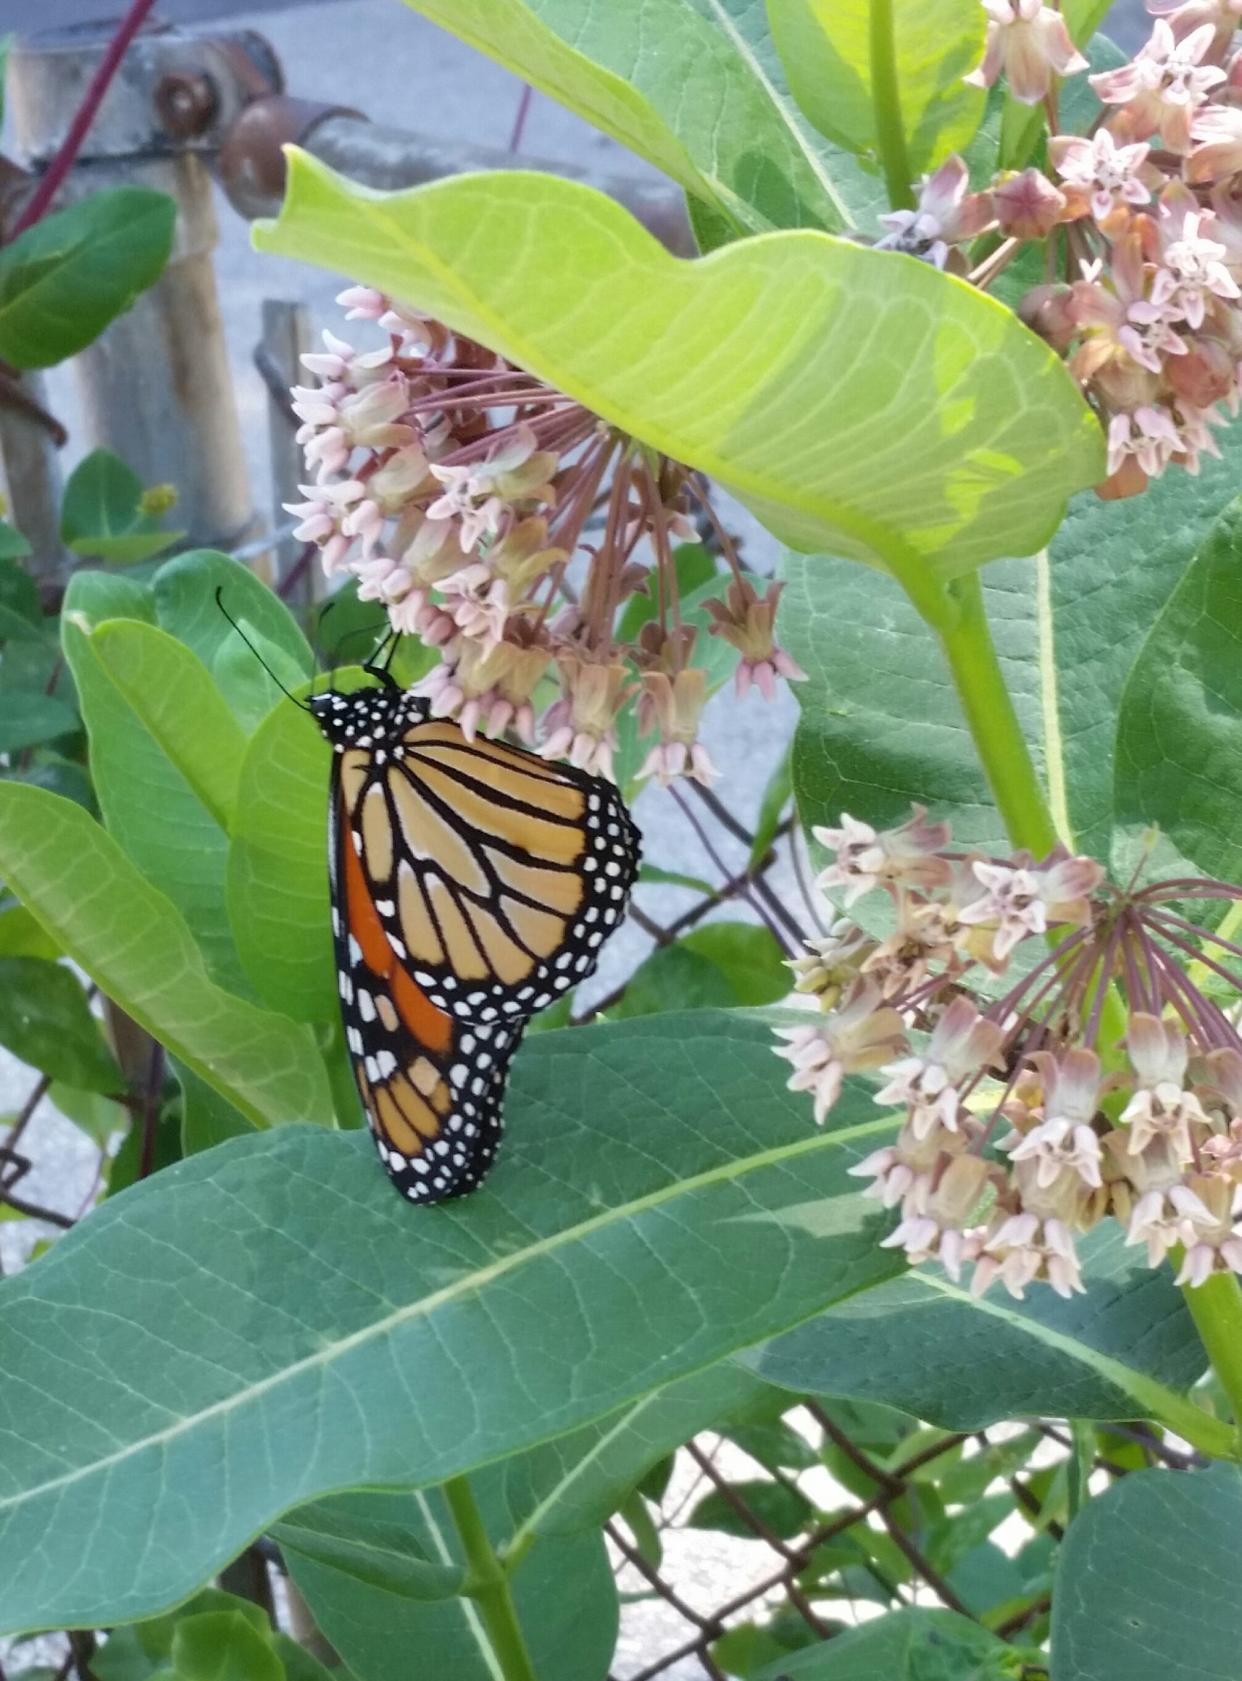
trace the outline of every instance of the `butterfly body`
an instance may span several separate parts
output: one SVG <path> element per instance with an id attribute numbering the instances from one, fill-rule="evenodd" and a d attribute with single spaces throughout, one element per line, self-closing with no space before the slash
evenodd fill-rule
<path id="1" fill-rule="evenodd" d="M 383 687 L 315 695 L 309 705 L 334 752 L 329 817 L 329 865 L 342 1018 L 356 1081 L 382 1159 L 396 1185 L 410 1200 L 428 1202 L 466 1194 L 483 1178 L 499 1143 L 507 1069 L 528 1019 L 594 970 L 603 942 L 622 916 L 637 869 L 640 838 L 615 788 L 604 780 L 496 741 L 468 740 L 457 724 L 429 718 L 427 703 L 387 682 Z"/>

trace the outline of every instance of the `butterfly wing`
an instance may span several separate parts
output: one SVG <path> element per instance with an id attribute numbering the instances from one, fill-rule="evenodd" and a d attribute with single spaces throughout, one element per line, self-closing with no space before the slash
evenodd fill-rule
<path id="1" fill-rule="evenodd" d="M 364 867 L 374 904 L 386 934 L 433 1005 L 461 1019 L 482 1023 L 517 1020 L 543 1008 L 594 971 L 604 941 L 624 915 L 640 857 L 640 834 L 611 782 L 503 743 L 467 737 L 451 720 L 413 723 L 394 746 L 381 775 L 372 779 L 359 798 Z"/>
<path id="2" fill-rule="evenodd" d="M 342 1015 L 354 1075 L 381 1159 L 398 1189 L 412 1201 L 431 1203 L 466 1194 L 478 1184 L 493 1159 L 501 1135 L 503 1102 L 509 1064 L 521 1036 L 524 1019 L 473 1025 L 436 1008 L 392 947 L 372 895 L 356 841 L 358 830 L 349 799 L 350 756 L 335 763 L 329 817 L 329 853 L 335 945 Z"/>

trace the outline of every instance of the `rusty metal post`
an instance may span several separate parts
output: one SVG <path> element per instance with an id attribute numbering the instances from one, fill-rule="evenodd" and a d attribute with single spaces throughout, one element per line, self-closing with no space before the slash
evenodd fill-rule
<path id="1" fill-rule="evenodd" d="M 210 178 L 200 152 L 211 151 L 250 98 L 280 85 L 277 71 L 264 61 L 261 38 L 246 36 L 196 37 L 158 28 L 136 40 L 107 96 L 67 185 L 68 198 L 122 183 L 150 185 L 173 196 L 179 212 L 173 257 L 163 277 L 72 364 L 87 445 L 108 447 L 123 458 L 145 484 L 173 483 L 179 492 L 178 519 L 193 544 L 228 545 L 247 534 L 253 519 L 249 482 L 212 263 L 216 227 Z M 70 29 L 24 39 L 11 56 L 8 95 L 17 145 L 31 169 L 47 166 L 108 39 L 103 27 Z"/>

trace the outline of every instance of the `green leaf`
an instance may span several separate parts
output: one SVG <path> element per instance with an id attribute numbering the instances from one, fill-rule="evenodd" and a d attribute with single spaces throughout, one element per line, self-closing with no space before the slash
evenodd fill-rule
<path id="1" fill-rule="evenodd" d="M 981 63 L 985 42 L 985 13 L 973 0 L 889 0 L 897 97 L 912 181 L 966 147 L 980 124 L 985 104 L 984 90 L 966 85 L 963 78 Z M 872 5 L 869 0 L 767 0 L 773 34 L 799 106 L 825 135 L 853 152 L 875 155 L 880 149 L 871 43 Z"/>
<path id="2" fill-rule="evenodd" d="M 805 225 L 838 228 L 849 224 L 847 205 L 819 148 L 806 133 L 791 102 L 771 76 L 748 11 L 757 11 L 762 30 L 762 8 L 732 0 L 650 0 L 641 10 L 613 4 L 582 5 L 581 0 L 409 0 L 415 9 L 492 57 L 647 160 L 724 218 L 750 231 Z"/>
<path id="3" fill-rule="evenodd" d="M 231 995 L 208 980 L 201 952 L 174 906 L 144 880 L 107 833 L 78 806 L 41 790 L 0 783 L 0 875 L 62 947 L 116 1003 L 261 1128 L 299 1119 L 331 1123 L 331 1106 L 323 1065 L 309 1030 Z"/>
<path id="4" fill-rule="evenodd" d="M 793 795 L 792 743 L 782 754 L 766 785 L 762 798 L 748 865 L 752 870 L 758 868 L 775 842 L 784 812 Z"/>
<path id="5" fill-rule="evenodd" d="M 145 490 L 140 480 L 122 460 L 102 447 L 87 455 L 71 474 L 65 488 L 61 512 L 61 538 L 74 553 L 121 565 L 131 565 L 157 554 L 178 540 L 183 533 L 164 529 L 161 516 L 144 511 Z"/>
<path id="6" fill-rule="evenodd" d="M 0 899 L 0 957 L 30 957 L 55 959 L 62 954 L 57 945 L 23 906 L 10 899 Z"/>
<path id="7" fill-rule="evenodd" d="M 508 1556 L 521 1555 L 534 1537 L 570 1534 L 601 1525 L 652 1467 L 688 1439 L 706 1429 L 719 1427 L 777 1393 L 739 1365 L 725 1363 L 653 1390 L 595 1424 L 571 1432 L 529 1452 L 509 1458 L 498 1468 L 509 1525 L 503 1549 Z"/>
<path id="8" fill-rule="evenodd" d="M 791 1539 L 807 1529 L 816 1512 L 814 1506 L 794 1485 L 780 1482 L 729 1478 L 730 1491 L 736 1498 L 740 1498 L 765 1528 L 783 1539 Z M 709 1529 L 753 1540 L 758 1532 L 734 1507 L 723 1491 L 716 1488 L 697 1502 L 685 1521 L 690 1527 Z"/>
<path id="9" fill-rule="evenodd" d="M 310 648 L 287 606 L 240 562 L 217 551 L 193 550 L 161 565 L 152 584 L 159 625 L 191 649 L 209 670 L 248 734 L 283 697 L 280 689 L 222 611 L 222 607 L 268 655 L 275 651 L 282 664 L 281 679 L 291 686 L 309 677 L 314 667 Z"/>
<path id="10" fill-rule="evenodd" d="M 1221 517 L 1155 623 L 1136 660 L 1122 696 L 1117 735 L 1116 814 L 1118 821 L 1141 829 L 1157 824 L 1183 855 L 1206 873 L 1233 882 L 1242 868 L 1242 848 L 1238 820 L 1242 791 L 1242 592 L 1238 574 L 1242 551 L 1242 502 L 1234 502 Z"/>
<path id="11" fill-rule="evenodd" d="M 254 733 L 240 765 L 237 810 L 228 861 L 228 913 L 242 968 L 264 1001 L 299 1021 L 334 1019 L 339 1008 L 330 921 L 327 855 L 325 837 L 331 751 L 312 719 L 283 697 Z M 353 669 L 337 676 L 337 683 L 367 680 Z"/>
<path id="12" fill-rule="evenodd" d="M 1114 740 L 1123 686 L 1150 627 L 1233 491 L 1242 468 L 1241 431 L 1222 435 L 1223 461 L 1206 461 L 1200 478 L 1172 471 L 1131 501 L 1103 502 L 1090 492 L 1076 498 L 1049 549 L 1032 561 L 999 562 L 984 575 L 984 591 L 1005 677 L 1045 781 L 1060 832 L 1084 849 L 1107 858 L 1114 810 Z M 952 818 L 958 843 L 1009 850 L 937 642 L 899 589 L 832 558 L 788 555 L 777 634 L 810 676 L 794 688 L 802 713 L 795 745 L 793 782 L 804 823 L 835 823 L 842 809 L 879 825 L 902 820 L 915 799 Z"/>
<path id="13" fill-rule="evenodd" d="M 613 1019 L 626 1019 L 674 1008 L 727 1008 L 739 1005 L 758 1006 L 773 1003 L 790 992 L 790 979 L 779 945 L 767 928 L 738 922 L 717 922 L 701 927 L 671 945 L 658 948 L 634 973 L 623 996 L 609 1012 Z"/>
<path id="14" fill-rule="evenodd" d="M 1013 1674 L 1013 1648 L 971 1620 L 950 1611 L 913 1609 L 895 1612 L 844 1632 L 825 1643 L 783 1659 L 761 1672 L 755 1681 L 880 1681 L 978 1681 L 1009 1681 Z"/>
<path id="15" fill-rule="evenodd" d="M 24 1565 L 0 1578 L 0 1628 L 90 1625 L 142 1616 L 179 1599 L 283 1511 L 340 1487 L 436 1483 L 586 1424 L 892 1275 L 899 1262 L 876 1245 L 876 1213 L 846 1170 L 892 1130 L 863 1094 L 848 1096 L 837 1129 L 809 1127 L 803 1102 L 786 1092 L 766 1027 L 726 1016 L 692 1015 L 537 1035 L 516 1060 L 509 1104 L 510 1145 L 483 1191 L 421 1215 L 392 1194 L 365 1134 L 284 1128 L 229 1141 L 109 1200 L 26 1273 L 0 1282 L 0 1336 L 22 1336 L 21 1371 L 0 1367 L 0 1428 L 12 1432 L 0 1509 L 0 1551 Z M 89 1414 L 64 1399 L 61 1338 L 71 1316 L 78 1373 L 91 1392 Z M 88 1575 L 77 1570 L 84 1524 L 99 1538 Z M 186 1504 L 210 1500 L 211 1524 L 186 1525 Z M 0 864 L 5 864 L 15 825 L 0 820 Z M 741 1245 L 747 1265 L 722 1269 L 721 1253 Z M 216 1471 L 226 1444 L 234 1475 L 222 1486 Z M 131 939 L 136 911 L 120 896 Z M 273 1034 L 260 1039 L 271 1074 Z"/>
<path id="16" fill-rule="evenodd" d="M 199 787 L 229 801 L 220 784 L 229 769 L 220 763 L 219 745 L 227 746 L 240 759 L 241 736 L 207 674 L 191 652 L 159 630 L 135 621 L 114 621 L 113 659 L 96 646 L 100 632 L 80 609 L 76 578 L 70 581 L 61 623 L 64 651 L 76 682 L 90 741 L 90 763 L 95 791 L 108 831 L 149 883 L 174 902 L 200 947 L 214 977 L 235 990 L 242 990 L 242 974 L 226 920 L 225 897 L 228 839 L 219 822 L 200 797 Z M 192 782 L 180 760 L 188 758 L 194 766 Z M 194 733 L 200 718 L 205 728 L 200 738 Z M 225 728 L 223 740 L 213 732 Z"/>
<path id="17" fill-rule="evenodd" d="M 103 670 L 221 829 L 227 830 L 232 822 L 240 762 L 246 746 L 246 737 L 203 666 L 184 645 L 165 632 L 139 621 L 107 621 L 92 634 L 91 646 Z"/>
<path id="18" fill-rule="evenodd" d="M 121 187 L 101 191 L 44 217 L 0 249 L 0 357 L 19 369 L 51 366 L 86 347 L 160 275 L 170 255 L 177 207 L 168 195 L 138 187 Z"/>
<path id="19" fill-rule="evenodd" d="M 1090 1502 L 1072 1524 L 1060 1552 L 1053 1602 L 1052 1681 L 1213 1681 L 1230 1681 L 1237 1671 L 1242 1635 L 1242 1604 L 1233 1588 L 1242 1536 L 1242 1479 L 1236 1466 L 1223 1464 L 1185 1474 L 1146 1470 L 1130 1475 Z"/>
<path id="20" fill-rule="evenodd" d="M 0 559 L 8 560 L 24 558 L 32 553 L 32 547 L 28 540 L 7 521 L 0 520 Z M 0 52 L 3 51 L 5 43 L 0 43 Z"/>
<path id="21" fill-rule="evenodd" d="M 255 1627 L 249 1617 L 236 1610 L 203 1613 L 178 1619 L 171 1647 L 171 1669 L 177 1681 L 284 1681 L 284 1668 L 265 1634 Z"/>
<path id="22" fill-rule="evenodd" d="M 1203 1369 L 1204 1357 L 1188 1313 L 1166 1274 L 1151 1271 L 1126 1247 L 1120 1229 L 1100 1227 L 1081 1244 L 1088 1291 L 1068 1302 L 1044 1290 L 1019 1303 L 997 1292 L 978 1300 L 938 1272 L 925 1267 L 843 1304 L 745 1358 L 761 1375 L 794 1391 L 877 1399 L 947 1429 L 974 1430 L 1003 1419 L 1036 1415 L 1106 1418 L 1148 1417 L 1170 1425 L 1198 1443 L 1225 1440 L 1227 1429 L 1184 1397 Z"/>
<path id="23" fill-rule="evenodd" d="M 639 881 L 652 885 L 666 885 L 685 889 L 711 897 L 715 895 L 717 891 L 713 884 L 697 877 L 663 869 L 659 866 L 643 863 L 639 871 Z"/>
<path id="24" fill-rule="evenodd" d="M 731 1425 L 723 1432 L 734 1443 L 759 1464 L 769 1469 L 786 1469 L 805 1470 L 819 1463 L 818 1457 L 804 1436 L 780 1417 L 772 1419 Z M 784 1397 L 783 1404 L 789 1405 L 788 1397 Z"/>
<path id="25" fill-rule="evenodd" d="M 788 555 L 784 566 L 787 582 L 778 617 L 779 638 L 809 675 L 794 687 L 801 713 L 793 749 L 792 778 L 803 825 L 836 824 L 843 810 L 880 826 L 905 820 L 914 801 L 952 818 L 956 843 L 1008 851 L 1003 830 L 939 647 L 931 631 L 893 580 L 877 579 L 838 559 Z M 1029 658 L 1032 646 L 1029 563 L 1010 561 L 989 568 L 982 585 L 1008 686 L 1027 734 L 1038 754 L 1037 670 Z"/>
<path id="26" fill-rule="evenodd" d="M 29 553 L 29 545 L 11 528 L 0 522 L 0 539 L 6 535 L 24 546 L 13 553 L 0 551 L 0 641 L 41 641 L 46 633 L 38 587 L 33 578 L 19 563 L 22 552 Z"/>
<path id="27" fill-rule="evenodd" d="M 253 1122 L 223 1096 L 181 1063 L 173 1058 L 172 1068 L 181 1089 L 182 1101 L 181 1130 L 181 1154 L 187 1156 L 211 1148 L 231 1137 L 245 1135 L 253 1129 Z"/>
<path id="28" fill-rule="evenodd" d="M 313 1509 L 320 1524 L 334 1512 L 353 1520 L 336 1541 L 321 1528 L 309 1552 L 302 1548 L 307 1533 L 290 1522 L 276 1527 L 293 1579 L 320 1628 L 359 1681 L 409 1681 L 414 1653 L 420 1675 L 454 1681 L 495 1681 L 499 1671 L 484 1625 L 471 1601 L 452 1594 L 464 1574 L 461 1545 L 440 1489 L 424 1493 L 352 1495 L 322 1503 Z M 538 1541 L 511 1576 L 515 1607 L 540 1681 L 603 1681 L 614 1649 L 617 1623 L 616 1589 L 601 1535 L 582 1535 Z M 486 1521 L 494 1515 L 495 1471 L 474 1478 L 476 1498 Z"/>
<path id="29" fill-rule="evenodd" d="M 4 696 L 0 711 L 0 753 L 13 754 L 28 748 L 61 738 L 80 729 L 80 721 L 73 706 L 59 696 L 39 692 L 9 691 Z"/>
<path id="30" fill-rule="evenodd" d="M 1069 493 L 1102 477 L 1101 433 L 1061 362 L 1001 305 L 927 264 L 804 230 L 734 244 L 696 262 L 674 260 L 619 207 L 592 189 L 524 172 L 468 176 L 389 196 L 357 189 L 299 152 L 291 155 L 289 194 L 279 222 L 255 227 L 258 247 L 348 272 L 415 303 L 564 389 L 610 422 L 721 481 L 794 548 L 827 550 L 911 574 L 913 585 L 929 563 L 947 577 L 1004 554 L 1032 552 L 1055 530 Z"/>
<path id="31" fill-rule="evenodd" d="M 98 1092 L 80 1089 L 56 1079 L 49 1088 L 48 1097 L 57 1110 L 75 1124 L 96 1144 L 102 1148 L 117 1134 L 129 1126 L 130 1112 L 121 1104 Z M 122 1082 L 115 1077 L 108 1090 L 117 1091 L 122 1087 Z"/>
<path id="32" fill-rule="evenodd" d="M 98 1021 L 91 1014 L 80 983 L 67 967 L 35 957 L 0 957 L 0 1043 L 20 1059 L 56 1079 L 94 1092 L 115 1093 L 124 1089 L 124 1081 L 104 1041 Z"/>
<path id="33" fill-rule="evenodd" d="M 177 1633 L 183 1622 L 205 1616 L 232 1616 L 247 1624 L 254 1633 L 270 1638 L 271 1630 L 267 1616 L 258 1605 L 222 1590 L 210 1587 L 204 1589 L 172 1613 L 111 1630 L 105 1644 L 92 1656 L 91 1667 L 99 1681 L 146 1681 L 156 1673 L 168 1670 Z"/>

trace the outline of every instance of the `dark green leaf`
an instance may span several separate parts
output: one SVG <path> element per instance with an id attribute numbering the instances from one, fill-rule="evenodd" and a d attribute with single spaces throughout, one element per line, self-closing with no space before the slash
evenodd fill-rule
<path id="1" fill-rule="evenodd" d="M 178 1627 L 186 1619 L 215 1614 L 235 1615 L 258 1633 L 271 1630 L 267 1617 L 259 1606 L 221 1590 L 208 1587 L 172 1613 L 112 1630 L 107 1641 L 90 1662 L 98 1681 L 144 1681 L 157 1672 L 168 1668 Z"/>
<path id="2" fill-rule="evenodd" d="M 1242 1648 L 1242 1602 L 1233 1587 L 1242 1540 L 1242 1477 L 1235 1465 L 1221 1465 L 1185 1474 L 1146 1470 L 1129 1476 L 1092 1501 L 1073 1523 L 1061 1550 L 1054 1594 L 1052 1675 L 1055 1681 L 1214 1681 L 1234 1681 Z"/>
<path id="3" fill-rule="evenodd" d="M 730 1425 L 724 1431 L 728 1438 L 765 1468 L 802 1470 L 819 1463 L 818 1456 L 804 1436 L 780 1417 L 774 1419 Z"/>
<path id="4" fill-rule="evenodd" d="M 513 1068 L 507 1151 L 480 1194 L 421 1214 L 392 1194 L 365 1135 L 285 1127 L 229 1141 L 109 1200 L 35 1267 L 0 1283 L 0 1336 L 22 1336 L 21 1372 L 0 1364 L 0 1429 L 12 1432 L 0 1505 L 1 1555 L 27 1560 L 23 1571 L 0 1577 L 0 1628 L 123 1621 L 176 1601 L 284 1510 L 340 1487 L 439 1482 L 593 1421 L 888 1277 L 899 1263 L 877 1246 L 875 1209 L 846 1171 L 893 1127 L 848 1093 L 836 1128 L 816 1130 L 785 1083 L 765 1026 L 725 1016 L 697 1014 L 541 1035 L 524 1047 Z M 65 1315 L 73 1321 L 76 1371 L 92 1397 L 88 1414 L 65 1394 L 62 1373 Z M 85 1524 L 99 1537 L 89 1584 L 73 1568 Z M 223 1486 L 216 1473 L 224 1430 L 237 1474 Z M 186 1502 L 209 1501 L 211 1524 L 187 1526 Z M 741 1244 L 746 1266 L 722 1267 L 720 1256 Z"/>
<path id="5" fill-rule="evenodd" d="M 91 452 L 74 470 L 66 484 L 61 512 L 61 538 L 74 553 L 117 564 L 131 565 L 162 552 L 183 534 L 163 528 L 162 517 L 144 510 L 144 486 L 130 468 L 114 454 L 102 448 Z"/>
<path id="6" fill-rule="evenodd" d="M 115 1093 L 123 1089 L 124 1081 L 102 1037 L 99 1022 L 92 1016 L 79 981 L 66 966 L 34 957 L 0 957 L 0 1042 L 20 1059 L 67 1084 L 96 1092 Z"/>
<path id="7" fill-rule="evenodd" d="M 1122 698 L 1117 737 L 1116 798 L 1118 821 L 1140 830 L 1154 824 L 1167 834 L 1181 853 L 1206 873 L 1234 882 L 1242 869 L 1242 586 L 1242 503 L 1234 503 L 1218 522 L 1158 618 L 1133 667 Z"/>
<path id="8" fill-rule="evenodd" d="M 64 1115 L 77 1126 L 98 1146 L 104 1147 L 114 1135 L 128 1126 L 130 1118 L 128 1109 L 114 1099 L 95 1091 L 83 1090 L 56 1079 L 48 1091 L 49 1101 Z M 116 1091 L 120 1085 L 117 1081 L 111 1089 Z"/>
<path id="9" fill-rule="evenodd" d="M 176 207 L 170 196 L 144 188 L 127 186 L 103 190 L 43 218 L 0 249 L 0 357 L 19 368 L 47 367 L 87 346 L 160 275 L 171 253 Z"/>
<path id="10" fill-rule="evenodd" d="M 1014 1672 L 1011 1660 L 1013 1649 L 987 1630 L 954 1612 L 935 1610 L 904 1610 L 876 1619 L 809 1650 L 781 1660 L 761 1673 L 756 1681 L 994 1681 L 1009 1681 Z"/>
<path id="11" fill-rule="evenodd" d="M 6 545 L 0 542 L 0 641 L 19 640 L 41 640 L 46 634 L 38 588 L 33 578 L 19 563 L 21 551 L 16 554 L 4 552 Z M 25 542 L 11 528 L 0 523 L 0 534 L 7 534 L 21 543 Z"/>
<path id="12" fill-rule="evenodd" d="M 11 898 L 0 896 L 0 957 L 32 957 L 54 959 L 61 955 L 56 942 L 47 934 L 26 909 Z"/>
<path id="13" fill-rule="evenodd" d="M 0 753 L 10 754 L 69 735 L 81 727 L 75 708 L 58 695 L 18 691 L 6 693 L 0 706 Z"/>
<path id="14" fill-rule="evenodd" d="M 667 885 L 681 888 L 712 897 L 718 891 L 711 883 L 697 877 L 667 870 L 644 862 L 639 869 L 639 881 L 652 885 Z"/>
<path id="15" fill-rule="evenodd" d="M 779 946 L 767 928 L 741 923 L 717 922 L 700 928 L 671 945 L 659 948 L 636 970 L 623 996 L 609 1013 L 614 1019 L 626 1019 L 670 1009 L 769 1005 L 788 994 L 791 981 Z"/>
<path id="16" fill-rule="evenodd" d="M 784 812 L 793 795 L 792 744 L 783 753 L 765 788 L 756 825 L 749 863 L 751 869 L 756 869 L 763 861 L 776 838 Z"/>
<path id="17" fill-rule="evenodd" d="M 791 1539 L 807 1529 L 816 1511 L 812 1504 L 794 1485 L 778 1482 L 729 1478 L 730 1493 L 744 1505 L 757 1521 L 758 1526 L 748 1521 L 746 1514 L 738 1511 L 723 1490 L 713 1490 L 696 1503 L 685 1521 L 691 1527 L 717 1530 L 727 1534 L 753 1539 L 765 1529 L 783 1539 Z"/>

